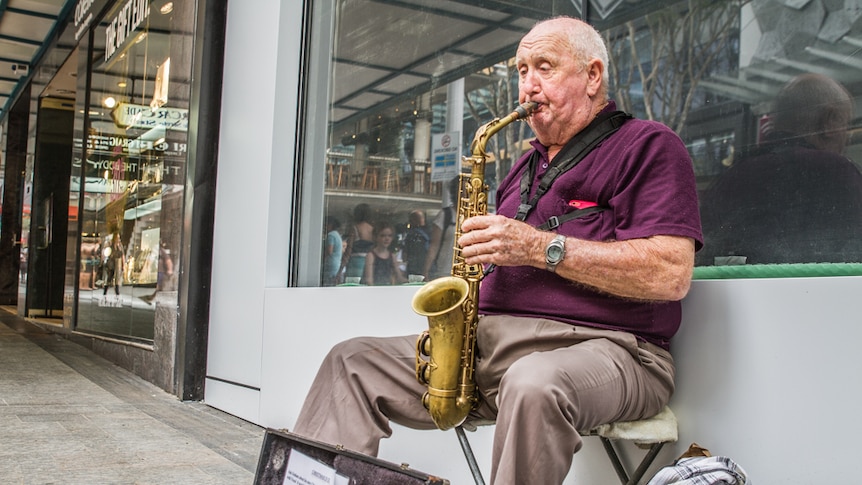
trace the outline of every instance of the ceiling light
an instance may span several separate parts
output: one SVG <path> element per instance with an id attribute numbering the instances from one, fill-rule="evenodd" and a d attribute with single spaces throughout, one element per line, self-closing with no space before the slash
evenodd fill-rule
<path id="1" fill-rule="evenodd" d="M 110 96 L 106 97 L 103 101 L 104 106 L 108 108 L 112 108 L 117 105 L 116 104 L 116 99 Z"/>
<path id="2" fill-rule="evenodd" d="M 125 88 L 127 85 L 128 84 L 124 81 L 121 81 L 117 83 L 117 86 L 121 88 Z"/>
<path id="3" fill-rule="evenodd" d="M 160 13 L 165 15 L 171 13 L 173 9 L 173 2 L 166 2 L 160 9 Z"/>

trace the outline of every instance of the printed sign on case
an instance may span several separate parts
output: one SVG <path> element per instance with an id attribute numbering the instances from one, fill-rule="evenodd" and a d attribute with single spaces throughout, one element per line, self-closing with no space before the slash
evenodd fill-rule
<path id="1" fill-rule="evenodd" d="M 288 461 L 286 473 L 283 484 L 310 485 L 349 485 L 350 481 L 349 478 L 336 473 L 335 469 L 308 456 L 293 449 L 290 453 Z"/>

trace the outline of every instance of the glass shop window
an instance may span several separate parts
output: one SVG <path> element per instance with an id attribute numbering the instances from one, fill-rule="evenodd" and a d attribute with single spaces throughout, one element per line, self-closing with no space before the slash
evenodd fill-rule
<path id="1" fill-rule="evenodd" d="M 755 3 L 746 3 L 739 9 L 738 62 L 727 72 L 706 77 L 700 84 L 702 90 L 718 95 L 724 104 L 734 103 L 741 107 L 741 117 L 726 126 L 732 130 L 726 134 L 702 132 L 686 141 L 705 146 L 696 161 L 702 183 L 700 199 L 706 246 L 697 257 L 701 277 L 792 276 L 812 276 L 862 274 L 862 175 L 860 169 L 859 119 L 856 110 L 862 77 L 859 47 L 862 43 L 862 29 L 853 22 L 862 15 L 858 5 L 808 2 L 799 9 L 784 3 L 761 9 Z"/>
<path id="2" fill-rule="evenodd" d="M 188 88 L 177 81 L 183 68 L 183 60 L 172 67 L 171 48 L 174 17 L 171 2 L 125 2 L 105 16 L 94 31 L 91 54 L 90 109 L 86 134 L 86 160 L 82 163 L 81 206 L 81 260 L 92 272 L 79 291 L 78 328 L 103 334 L 124 336 L 147 341 L 153 340 L 156 309 L 158 305 L 176 306 L 178 255 L 182 201 L 182 182 L 186 158 L 186 133 L 188 125 Z"/>
<path id="3" fill-rule="evenodd" d="M 320 259 L 312 280 L 326 286 L 415 284 L 450 272 L 454 239 L 451 207 L 462 156 L 466 154 L 477 127 L 511 112 L 517 105 L 517 75 L 511 61 L 518 41 L 532 21 L 488 8 L 459 3 L 424 0 L 384 6 L 372 0 L 336 0 L 331 7 L 335 17 L 327 43 L 320 43 L 319 55 L 328 57 L 319 79 L 331 84 L 319 94 L 329 100 L 321 110 L 328 113 L 325 147 L 306 157 L 322 175 L 323 193 Z M 489 141 L 485 177 L 492 202 L 496 186 L 532 136 L 525 122 L 509 125 Z M 569 2 L 545 2 L 564 6 Z"/>
<path id="4" fill-rule="evenodd" d="M 325 100 L 326 135 L 311 142 L 305 157 L 323 186 L 320 223 L 319 273 L 308 279 L 323 285 L 363 285 L 374 275 L 366 266 L 367 252 L 386 247 L 397 270 L 372 284 L 399 284 L 423 281 L 449 270 L 451 250 L 435 261 L 426 255 L 443 252 L 430 242 L 432 230 L 445 224 L 451 180 L 478 127 L 517 105 L 517 82 L 511 63 L 519 40 L 536 21 L 556 15 L 584 17 L 604 35 L 609 51 L 610 96 L 621 108 L 643 119 L 661 121 L 679 134 L 689 148 L 698 184 L 707 247 L 698 254 L 696 277 L 735 277 L 740 274 L 720 272 L 731 267 L 765 276 L 795 275 L 817 262 L 817 274 L 862 274 L 862 180 L 859 167 L 860 143 L 855 103 L 862 76 L 859 48 L 862 44 L 861 11 L 849 3 L 807 2 L 801 7 L 777 3 L 768 9 L 746 1 L 729 2 L 648 0 L 641 2 L 543 2 L 543 11 L 415 0 L 381 9 L 371 0 L 335 0 L 317 29 L 323 41 L 311 57 L 322 65 L 316 78 L 323 85 L 309 97 Z M 485 174 L 492 202 L 496 185 L 533 136 L 520 122 L 495 135 Z M 781 263 L 785 273 L 756 273 L 764 264 Z"/>

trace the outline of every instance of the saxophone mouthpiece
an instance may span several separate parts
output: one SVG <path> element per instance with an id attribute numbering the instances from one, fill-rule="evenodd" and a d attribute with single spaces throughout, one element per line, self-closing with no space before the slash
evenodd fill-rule
<path id="1" fill-rule="evenodd" d="M 538 107 L 538 103 L 532 102 L 526 102 L 521 104 L 515 109 L 513 113 L 517 114 L 516 119 L 521 119 L 525 118 L 531 114 Z"/>

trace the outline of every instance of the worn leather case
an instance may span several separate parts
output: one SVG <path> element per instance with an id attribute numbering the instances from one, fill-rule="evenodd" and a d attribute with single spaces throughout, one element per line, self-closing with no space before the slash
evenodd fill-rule
<path id="1" fill-rule="evenodd" d="M 279 430 L 267 429 L 264 438 L 255 478 L 255 485 L 284 484 L 291 453 L 296 451 L 334 469 L 339 475 L 349 478 L 350 485 L 417 485 L 421 484 L 438 485 L 450 485 L 448 480 L 420 472 L 403 465 L 398 465 L 376 458 Z"/>

